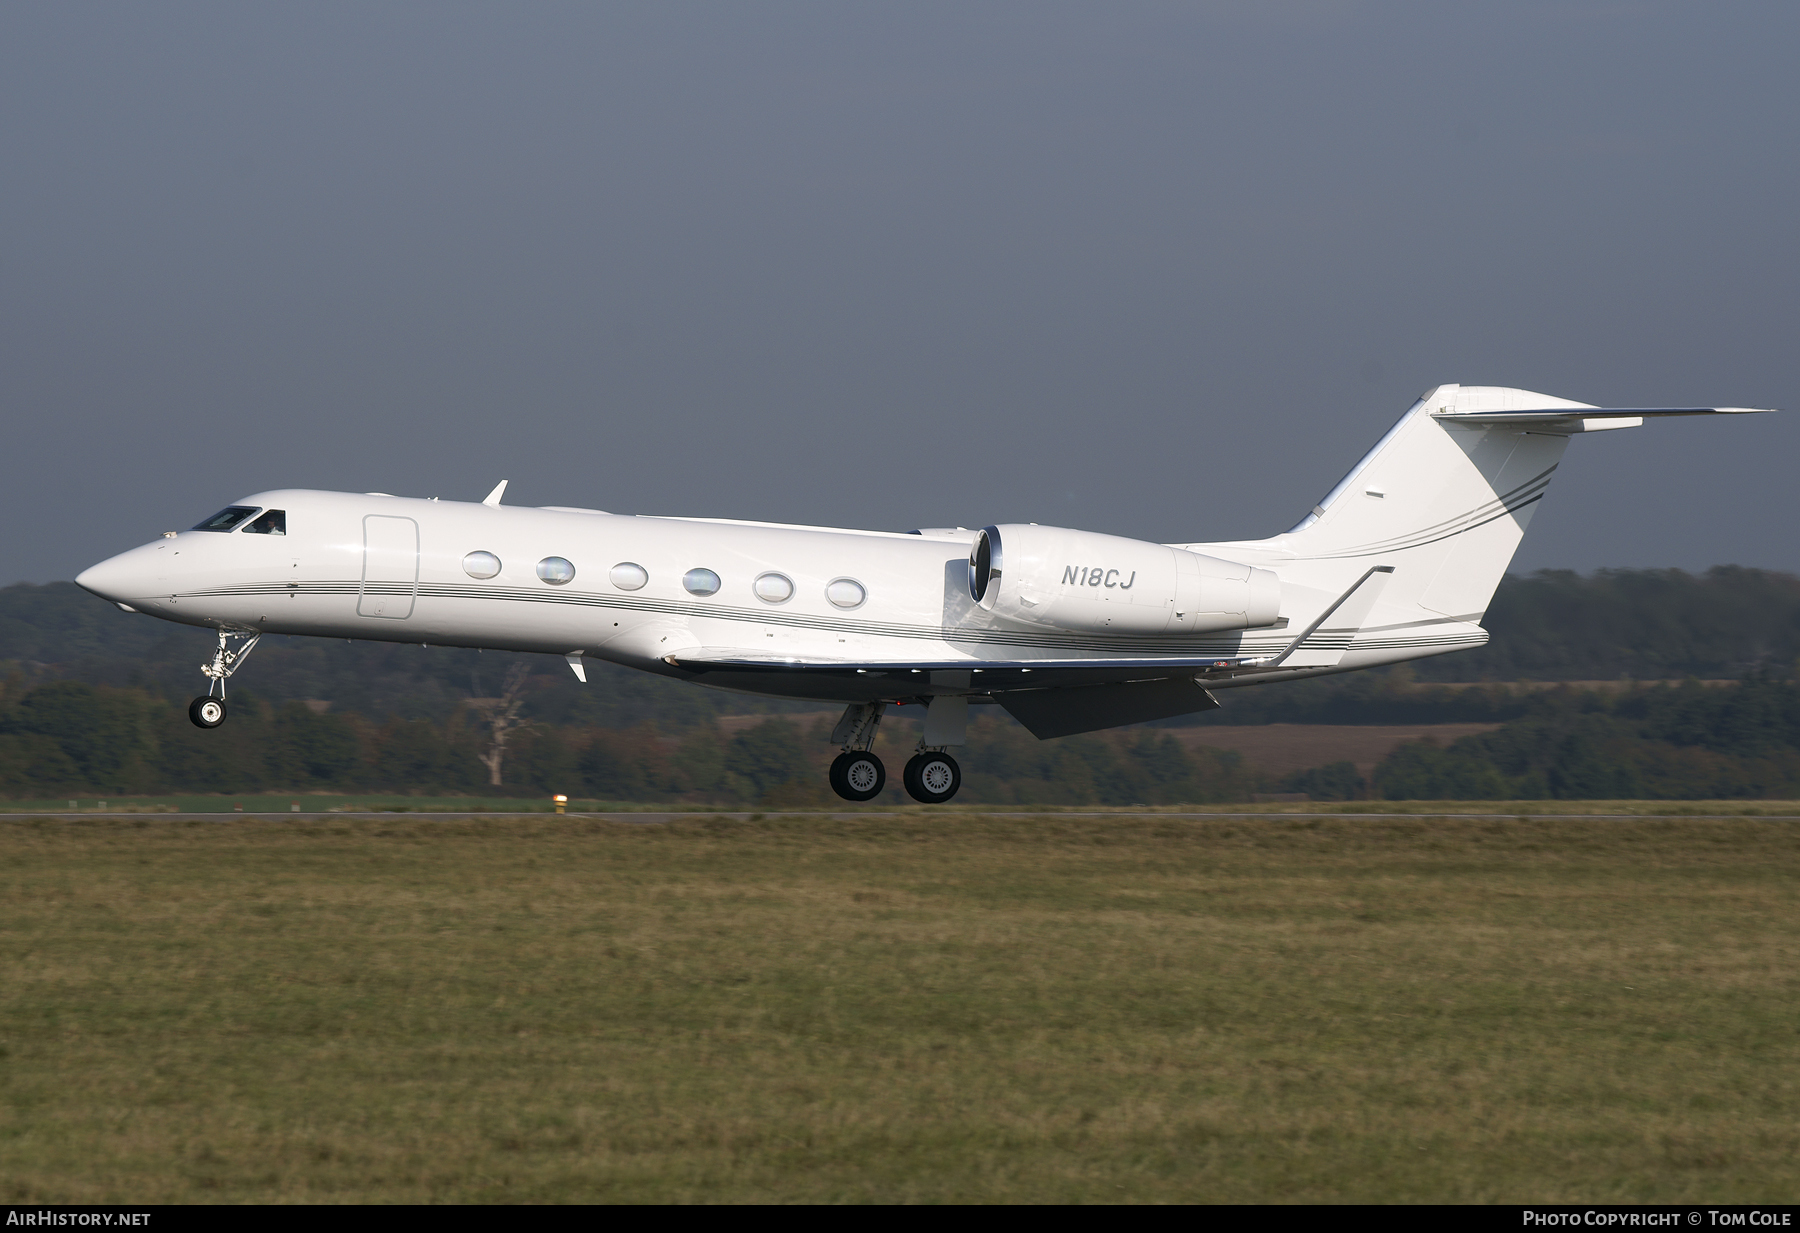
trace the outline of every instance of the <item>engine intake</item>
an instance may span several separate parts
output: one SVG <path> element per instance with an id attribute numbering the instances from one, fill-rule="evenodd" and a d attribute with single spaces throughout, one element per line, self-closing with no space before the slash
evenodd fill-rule
<path id="1" fill-rule="evenodd" d="M 1073 631 L 1130 634 L 1198 633 L 1269 626 L 1280 620 L 1280 581 L 1271 571 L 1143 541 L 1048 526 L 1011 524 L 988 526 L 978 533 L 969 558 L 969 591 L 974 602 L 1008 623 Z"/>

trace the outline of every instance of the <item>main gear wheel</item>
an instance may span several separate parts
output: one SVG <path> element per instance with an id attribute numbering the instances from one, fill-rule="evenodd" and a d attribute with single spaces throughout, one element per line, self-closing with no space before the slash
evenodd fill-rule
<path id="1" fill-rule="evenodd" d="M 885 787 L 886 775 L 884 765 L 875 754 L 864 751 L 849 751 L 840 754 L 832 763 L 829 774 L 830 783 L 834 791 L 843 799 L 859 802 L 871 800 L 878 796 Z"/>
<path id="2" fill-rule="evenodd" d="M 959 791 L 961 780 L 960 768 L 954 758 L 943 752 L 927 752 L 915 755 L 906 765 L 903 772 L 903 783 L 908 794 L 921 803 L 940 804 L 948 801 Z"/>

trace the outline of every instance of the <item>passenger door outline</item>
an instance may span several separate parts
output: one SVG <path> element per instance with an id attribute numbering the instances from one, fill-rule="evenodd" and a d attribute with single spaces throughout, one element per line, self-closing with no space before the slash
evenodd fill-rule
<path id="1" fill-rule="evenodd" d="M 364 517 L 364 562 L 357 609 L 358 615 L 384 619 L 406 619 L 412 614 L 416 599 L 419 568 L 419 533 L 417 521 L 409 517 L 370 515 Z"/>

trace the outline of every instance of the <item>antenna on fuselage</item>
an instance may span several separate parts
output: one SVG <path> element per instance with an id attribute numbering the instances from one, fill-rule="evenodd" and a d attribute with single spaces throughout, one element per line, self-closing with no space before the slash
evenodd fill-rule
<path id="1" fill-rule="evenodd" d="M 487 506 L 498 507 L 509 481 L 503 479 L 488 495 L 481 503 Z"/>

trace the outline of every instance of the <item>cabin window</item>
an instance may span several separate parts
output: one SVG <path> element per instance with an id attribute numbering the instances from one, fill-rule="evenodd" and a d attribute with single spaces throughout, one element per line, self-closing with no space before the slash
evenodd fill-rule
<path id="1" fill-rule="evenodd" d="M 503 567 L 500 559 L 491 552 L 477 550 L 466 554 L 462 561 L 462 566 L 468 575 L 477 579 L 489 579 L 498 575 Z"/>
<path id="2" fill-rule="evenodd" d="M 770 603 L 782 603 L 791 598 L 794 592 L 794 585 L 787 576 L 774 572 L 768 572 L 760 575 L 754 580 L 753 591 L 760 599 Z"/>
<path id="3" fill-rule="evenodd" d="M 635 591 L 644 587 L 648 581 L 648 574 L 644 567 L 634 562 L 621 562 L 613 567 L 609 573 L 609 579 L 616 588 L 627 591 Z"/>
<path id="4" fill-rule="evenodd" d="M 536 567 L 537 576 L 547 584 L 559 586 L 569 583 L 575 576 L 575 568 L 568 560 L 558 557 L 547 557 L 539 561 Z"/>
<path id="5" fill-rule="evenodd" d="M 285 511 L 271 509 L 244 528 L 244 533 L 285 536 Z"/>
<path id="6" fill-rule="evenodd" d="M 198 531 L 230 532 L 245 520 L 256 514 L 260 507 L 237 506 L 229 506 L 191 529 Z"/>
<path id="7" fill-rule="evenodd" d="M 826 588 L 826 596 L 833 605 L 841 609 L 854 609 L 860 607 L 867 599 L 865 588 L 858 582 L 849 578 L 839 578 L 830 582 Z"/>
<path id="8" fill-rule="evenodd" d="M 722 584 L 720 578 L 715 572 L 704 568 L 696 568 L 688 571 L 683 577 L 683 586 L 689 592 L 697 596 L 708 596 L 718 593 Z"/>

